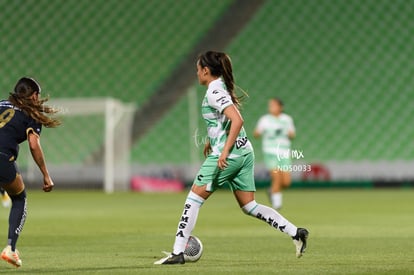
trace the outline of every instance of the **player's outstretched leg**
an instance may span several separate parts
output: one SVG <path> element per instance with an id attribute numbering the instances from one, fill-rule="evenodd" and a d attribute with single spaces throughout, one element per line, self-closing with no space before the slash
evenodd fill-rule
<path id="1" fill-rule="evenodd" d="M 296 255 L 299 259 L 305 251 L 307 243 L 307 239 L 309 234 L 308 230 L 302 228 L 298 228 L 290 222 L 279 213 L 275 210 L 262 204 L 258 204 L 255 200 L 253 200 L 242 207 L 243 212 L 247 214 L 257 218 L 267 223 L 276 229 L 278 229 L 282 232 L 287 234 L 292 237 L 294 243 L 296 247 Z"/>

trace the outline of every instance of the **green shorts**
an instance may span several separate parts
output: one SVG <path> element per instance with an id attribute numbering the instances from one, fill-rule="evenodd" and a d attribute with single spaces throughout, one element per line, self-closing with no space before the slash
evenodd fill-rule
<path id="1" fill-rule="evenodd" d="M 238 190 L 245 191 L 256 191 L 254 177 L 254 152 L 235 158 L 227 159 L 228 166 L 223 170 L 220 170 L 217 165 L 219 156 L 208 156 L 202 165 L 194 181 L 197 186 L 202 186 L 207 185 L 205 190 L 212 192 L 222 187 L 227 183 L 232 191 Z"/>
<path id="2" fill-rule="evenodd" d="M 292 162 L 290 157 L 286 158 L 286 156 L 281 156 L 279 157 L 275 154 L 264 153 L 264 160 L 266 168 L 270 171 L 273 170 L 282 170 L 282 171 L 287 169 L 291 166 Z"/>

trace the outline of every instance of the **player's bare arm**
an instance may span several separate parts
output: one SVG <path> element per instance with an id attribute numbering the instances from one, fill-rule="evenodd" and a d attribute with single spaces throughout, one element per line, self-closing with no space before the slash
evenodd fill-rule
<path id="1" fill-rule="evenodd" d="M 207 139 L 205 144 L 204 145 L 203 153 L 204 157 L 207 157 L 211 152 L 211 147 L 210 140 Z"/>
<path id="2" fill-rule="evenodd" d="M 237 108 L 233 105 L 231 105 L 226 108 L 225 108 L 223 112 L 226 117 L 231 121 L 231 124 L 227 139 L 220 156 L 218 162 L 218 166 L 220 169 L 224 169 L 227 165 L 227 160 L 226 160 L 232 147 L 233 147 L 235 142 L 242 127 L 244 122 L 242 117 L 240 113 Z"/>
<path id="3" fill-rule="evenodd" d="M 260 138 L 261 136 L 261 134 L 256 128 L 253 133 L 254 138 Z"/>
<path id="4" fill-rule="evenodd" d="M 52 191 L 54 184 L 51 178 L 47 169 L 42 148 L 40 142 L 40 137 L 36 134 L 32 132 L 29 132 L 28 137 L 28 141 L 30 150 L 33 158 L 40 170 L 43 175 L 44 180 L 43 185 L 43 189 L 46 193 Z"/>

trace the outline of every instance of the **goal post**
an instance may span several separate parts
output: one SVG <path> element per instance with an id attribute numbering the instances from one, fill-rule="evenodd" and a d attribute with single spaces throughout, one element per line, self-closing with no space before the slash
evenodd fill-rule
<path id="1" fill-rule="evenodd" d="M 55 129 L 43 128 L 41 140 L 47 164 L 53 179 L 56 183 L 71 187 L 82 187 L 91 188 L 101 186 L 107 194 L 119 190 L 128 190 L 130 182 L 130 156 L 132 127 L 135 105 L 131 103 L 125 103 L 113 98 L 60 98 L 48 101 L 47 104 L 59 110 L 58 116 L 62 119 L 62 125 Z M 26 179 L 30 182 L 38 181 L 41 175 L 28 152 L 27 171 Z"/>

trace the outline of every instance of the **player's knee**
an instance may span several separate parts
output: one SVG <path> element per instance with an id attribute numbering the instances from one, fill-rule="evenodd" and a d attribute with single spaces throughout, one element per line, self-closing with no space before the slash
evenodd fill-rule
<path id="1" fill-rule="evenodd" d="M 16 195 L 9 195 L 12 201 L 12 202 L 21 200 L 25 200 L 26 198 L 26 192 L 24 188 L 23 191 Z"/>

